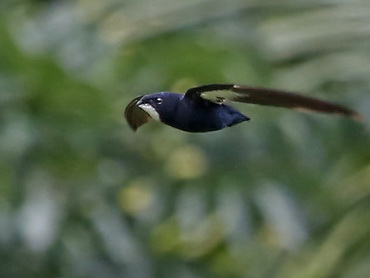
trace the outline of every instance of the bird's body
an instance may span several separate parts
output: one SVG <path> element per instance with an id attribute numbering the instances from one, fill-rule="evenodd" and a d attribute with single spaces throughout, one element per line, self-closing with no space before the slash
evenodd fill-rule
<path id="1" fill-rule="evenodd" d="M 168 92 L 164 92 L 156 94 L 150 96 L 158 97 L 161 96 L 163 100 L 161 107 L 157 111 L 159 114 L 160 121 L 168 125 L 181 130 L 189 132 L 206 132 L 219 130 L 239 123 L 250 119 L 231 106 L 226 104 L 218 104 L 204 100 L 196 100 L 186 97 L 185 95 Z M 170 101 L 170 105 L 165 105 L 166 101 Z"/>
<path id="2" fill-rule="evenodd" d="M 339 114 L 356 118 L 361 117 L 358 113 L 343 106 L 314 98 L 305 96 L 299 94 L 269 89 L 248 87 L 230 84 L 212 84 L 191 88 L 184 94 L 180 94 L 169 92 L 161 92 L 138 97 L 131 101 L 126 108 L 125 112 L 125 116 L 131 128 L 135 130 L 150 120 L 154 119 L 168 125 L 181 130 L 189 132 L 206 132 L 219 130 L 249 120 L 249 118 L 230 105 L 223 103 L 227 100 L 264 105 L 307 110 L 319 112 Z"/>

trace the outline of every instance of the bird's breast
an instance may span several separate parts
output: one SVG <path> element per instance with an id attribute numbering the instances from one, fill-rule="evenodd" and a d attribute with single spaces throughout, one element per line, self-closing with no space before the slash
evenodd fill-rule
<path id="1" fill-rule="evenodd" d="M 196 103 L 188 101 L 184 101 L 179 103 L 174 111 L 172 116 L 162 118 L 163 122 L 171 126 L 184 131 L 193 132 L 206 132 L 219 130 L 233 125 L 249 119 L 248 118 L 232 107 L 224 104 L 217 104 L 210 102 L 200 103 Z"/>

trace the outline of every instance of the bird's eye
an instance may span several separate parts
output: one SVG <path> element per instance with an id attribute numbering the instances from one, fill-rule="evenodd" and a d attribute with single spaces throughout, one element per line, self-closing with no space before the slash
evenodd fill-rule
<path id="1" fill-rule="evenodd" d="M 156 98 L 155 100 L 157 104 L 161 104 L 162 102 L 162 98 Z"/>

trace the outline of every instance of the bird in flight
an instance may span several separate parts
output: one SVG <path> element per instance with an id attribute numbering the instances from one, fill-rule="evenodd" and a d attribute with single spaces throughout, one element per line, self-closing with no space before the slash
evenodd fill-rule
<path id="1" fill-rule="evenodd" d="M 235 108 L 225 103 L 225 101 L 232 101 L 262 105 L 279 107 L 316 112 L 336 114 L 346 116 L 355 119 L 360 119 L 362 116 L 355 111 L 341 105 L 311 97 L 305 96 L 300 94 L 272 89 L 243 86 L 232 84 L 210 84 L 191 88 L 187 90 L 185 94 L 181 94 L 170 92 L 162 92 L 139 96 L 132 100 L 125 109 L 125 117 L 130 127 L 135 131 L 144 124 L 153 119 L 178 129 L 189 132 L 207 132 L 220 130 L 226 127 L 230 127 L 240 123 L 251 119 L 240 112 Z"/>

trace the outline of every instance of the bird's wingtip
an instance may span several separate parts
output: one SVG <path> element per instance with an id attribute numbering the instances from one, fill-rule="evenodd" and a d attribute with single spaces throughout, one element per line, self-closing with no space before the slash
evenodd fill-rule
<path id="1" fill-rule="evenodd" d="M 139 126 L 138 125 L 128 121 L 128 124 L 130 128 L 133 132 L 136 132 Z"/>
<path id="2" fill-rule="evenodd" d="M 352 119 L 358 122 L 363 122 L 364 120 L 364 119 L 363 115 L 357 112 L 354 112 L 351 117 Z"/>

